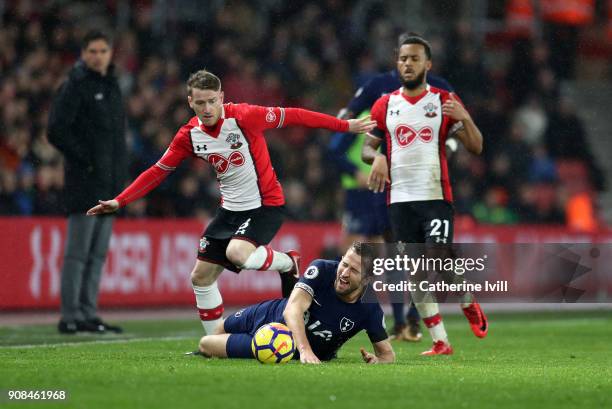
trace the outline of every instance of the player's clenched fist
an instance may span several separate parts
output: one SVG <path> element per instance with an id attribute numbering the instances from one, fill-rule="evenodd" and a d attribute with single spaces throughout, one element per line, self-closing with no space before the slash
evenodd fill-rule
<path id="1" fill-rule="evenodd" d="M 369 115 L 359 119 L 352 119 L 348 120 L 349 126 L 349 132 L 353 133 L 357 133 L 357 134 L 370 132 L 376 126 L 376 122 L 371 120 L 371 118 Z"/>
<path id="2" fill-rule="evenodd" d="M 99 200 L 99 204 L 95 206 L 88 210 L 86 214 L 90 216 L 109 213 L 113 213 L 119 209 L 119 201 L 112 199 L 114 200 L 106 200 L 108 201 Z"/>

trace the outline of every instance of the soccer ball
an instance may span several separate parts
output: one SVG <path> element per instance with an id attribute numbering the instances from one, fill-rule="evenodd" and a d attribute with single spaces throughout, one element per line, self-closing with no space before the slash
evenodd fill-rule
<path id="1" fill-rule="evenodd" d="M 269 323 L 259 328 L 253 337 L 251 345 L 253 354 L 256 359 L 262 363 L 268 364 L 281 363 L 286 363 L 293 357 L 295 350 L 294 341 L 291 332 L 288 327 L 280 323 Z"/>

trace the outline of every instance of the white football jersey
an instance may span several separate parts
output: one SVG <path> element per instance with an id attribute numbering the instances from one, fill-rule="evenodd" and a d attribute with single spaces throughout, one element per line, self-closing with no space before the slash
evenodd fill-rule
<path id="1" fill-rule="evenodd" d="M 442 200 L 453 202 L 445 150 L 446 138 L 462 127 L 462 122 L 457 122 L 442 114 L 442 105 L 451 95 L 446 91 L 427 85 L 426 90 L 421 95 L 414 97 L 405 96 L 402 92 L 402 88 L 377 100 L 372 109 L 372 117 L 377 123 L 378 128 L 385 133 L 391 184 L 388 190 L 388 203 L 434 200 Z"/>

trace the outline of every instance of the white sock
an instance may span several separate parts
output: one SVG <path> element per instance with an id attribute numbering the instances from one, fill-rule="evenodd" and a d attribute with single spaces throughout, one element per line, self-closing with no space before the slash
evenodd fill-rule
<path id="1" fill-rule="evenodd" d="M 444 325 L 440 317 L 440 322 L 432 327 L 428 327 L 431 336 L 434 342 L 441 341 L 442 341 L 447 344 L 449 344 L 447 333 L 446 333 Z"/>
<path id="2" fill-rule="evenodd" d="M 198 286 L 192 285 L 196 299 L 196 303 L 202 324 L 207 335 L 212 335 L 222 320 L 223 308 L 223 301 L 216 282 L 209 286 Z"/>
<path id="3" fill-rule="evenodd" d="M 285 272 L 290 270 L 293 266 L 293 260 L 286 254 L 273 250 L 268 246 L 259 246 L 251 254 L 241 268 L 245 269 L 266 270 L 278 271 Z"/>
<path id="4" fill-rule="evenodd" d="M 427 327 L 434 342 L 442 341 L 448 344 L 449 343 L 447 334 L 441 317 L 439 313 L 439 308 L 438 304 L 429 302 L 430 303 L 414 303 L 417 309 L 421 315 L 424 323 Z"/>

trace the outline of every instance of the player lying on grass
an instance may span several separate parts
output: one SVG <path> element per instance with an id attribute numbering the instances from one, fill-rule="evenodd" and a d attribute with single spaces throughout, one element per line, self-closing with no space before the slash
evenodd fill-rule
<path id="1" fill-rule="evenodd" d="M 384 316 L 380 305 L 376 302 L 364 302 L 363 296 L 369 286 L 372 275 L 361 271 L 361 243 L 354 243 L 344 255 L 340 262 L 327 260 L 314 260 L 296 285 L 289 298 L 272 300 L 250 306 L 225 319 L 217 328 L 216 334 L 202 337 L 199 346 L 199 353 L 207 357 L 238 358 L 253 358 L 251 347 L 252 338 L 259 327 L 271 322 L 285 323 L 292 332 L 297 349 L 295 357 L 300 359 L 302 363 L 316 364 L 333 359 L 342 345 L 365 328 L 374 350 L 373 354 L 361 348 L 362 359 L 368 363 L 390 363 L 394 361 L 395 355 L 384 326 Z"/>

